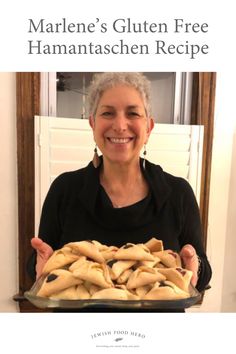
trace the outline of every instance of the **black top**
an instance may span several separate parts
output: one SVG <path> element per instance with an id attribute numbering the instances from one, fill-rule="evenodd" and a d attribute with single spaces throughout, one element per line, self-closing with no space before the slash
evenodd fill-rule
<path id="1" fill-rule="evenodd" d="M 142 171 L 149 186 L 149 193 L 146 198 L 130 206 L 119 208 L 114 208 L 108 196 L 99 181 L 99 172 L 101 167 L 95 169 L 91 161 L 87 167 L 76 171 L 63 173 L 54 180 L 47 195 L 43 206 L 39 229 L 39 237 L 50 245 L 54 249 L 60 249 L 65 243 L 89 239 L 97 240 L 104 244 L 120 246 L 128 242 L 135 243 L 144 243 L 152 237 L 162 240 L 165 249 L 172 249 L 178 253 L 185 244 L 192 244 L 202 261 L 201 272 L 197 286 L 198 291 L 204 290 L 211 277 L 211 269 L 202 245 L 202 232 L 198 206 L 192 189 L 188 182 L 182 178 L 176 177 L 163 171 L 161 167 L 146 161 L 146 168 Z"/>

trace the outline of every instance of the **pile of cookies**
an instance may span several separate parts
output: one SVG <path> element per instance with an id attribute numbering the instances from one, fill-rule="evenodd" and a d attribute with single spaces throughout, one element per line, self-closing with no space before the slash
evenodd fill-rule
<path id="1" fill-rule="evenodd" d="M 54 299 L 75 300 L 95 299 L 130 300 L 172 300 L 188 298 L 190 296 L 189 292 L 189 288 L 192 272 L 182 268 L 181 261 L 178 253 L 168 250 L 164 250 L 162 241 L 153 237 L 146 244 L 136 244 L 128 243 L 119 248 L 115 246 L 107 246 L 95 240 L 87 240 L 69 243 L 60 249 L 54 252 L 45 265 L 43 271 L 44 279 L 38 292 L 37 296 Z"/>

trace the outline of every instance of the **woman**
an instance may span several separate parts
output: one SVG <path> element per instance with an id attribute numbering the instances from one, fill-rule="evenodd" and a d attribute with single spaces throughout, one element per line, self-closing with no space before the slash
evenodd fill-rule
<path id="1" fill-rule="evenodd" d="M 96 76 L 89 90 L 90 114 L 89 122 L 93 131 L 95 143 L 102 153 L 102 157 L 98 157 L 96 146 L 93 161 L 85 168 L 60 175 L 52 184 L 44 203 L 39 230 L 39 238 L 33 238 L 31 243 L 37 254 L 36 271 L 37 277 L 41 274 L 42 268 L 54 249 L 58 249 L 68 242 L 89 239 L 95 239 L 106 244 L 121 246 L 127 242 L 138 243 L 144 243 L 153 237 L 163 240 L 164 248 L 179 252 L 185 267 L 193 272 L 192 283 L 200 291 L 204 290 L 211 277 L 211 269 L 202 245 L 202 235 L 200 217 L 197 203 L 190 185 L 184 179 L 176 177 L 164 172 L 160 166 L 153 164 L 145 159 L 146 151 L 146 145 L 154 125 L 150 110 L 150 94 L 149 81 L 140 73 L 104 73 Z M 139 157 L 142 150 L 144 159 Z"/>

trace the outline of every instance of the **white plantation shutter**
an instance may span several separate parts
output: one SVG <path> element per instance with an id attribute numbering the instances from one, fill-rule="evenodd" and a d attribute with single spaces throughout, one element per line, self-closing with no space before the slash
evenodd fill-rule
<path id="1" fill-rule="evenodd" d="M 82 120 L 78 119 L 53 117 L 37 116 L 35 118 L 35 228 L 37 232 L 42 205 L 50 185 L 56 176 L 66 171 L 70 171 L 78 169 L 87 165 L 93 156 L 94 144 L 93 135 L 87 119 Z M 152 162 L 161 165 L 165 171 L 177 176 L 180 176 L 188 180 L 192 187 L 198 201 L 200 197 L 200 189 L 203 139 L 203 126 L 178 125 L 172 124 L 156 124 L 151 134 L 147 147 L 147 159 Z"/>
<path id="2" fill-rule="evenodd" d="M 161 166 L 165 171 L 177 176 L 183 177 L 189 182 L 192 187 L 196 197 L 199 203 L 200 197 L 201 169 L 202 165 L 203 134 L 203 126 L 164 124 L 156 124 L 150 136 L 147 146 L 147 159 Z"/>

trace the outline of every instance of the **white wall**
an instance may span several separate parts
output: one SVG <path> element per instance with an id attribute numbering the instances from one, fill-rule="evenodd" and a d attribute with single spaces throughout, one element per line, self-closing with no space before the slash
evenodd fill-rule
<path id="1" fill-rule="evenodd" d="M 17 231 L 17 183 L 16 150 L 16 112 L 15 73 L 0 73 L 0 125 L 1 137 L 0 160 L 1 171 L 0 176 L 0 194 L 1 198 L 0 211 L 0 240 L 1 244 L 0 251 L 0 277 L 1 281 L 0 300 L 0 312 L 17 312 L 17 307 L 16 303 L 12 301 L 12 297 L 17 291 Z"/>
<path id="2" fill-rule="evenodd" d="M 236 312 L 236 278 L 235 274 L 236 264 L 236 254 L 235 256 L 236 248 L 236 128 L 234 128 L 234 136 L 232 154 L 232 160 L 230 182 L 227 220 L 227 224 L 225 246 L 224 271 L 223 285 L 222 294 L 222 306 L 221 310 L 224 312 Z"/>

